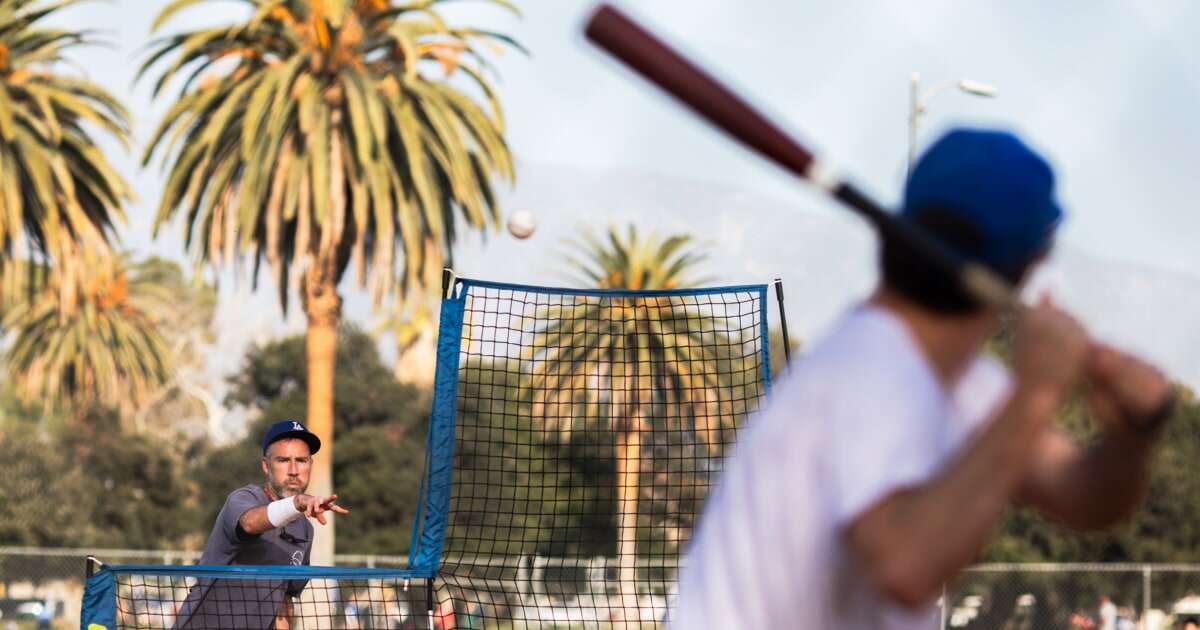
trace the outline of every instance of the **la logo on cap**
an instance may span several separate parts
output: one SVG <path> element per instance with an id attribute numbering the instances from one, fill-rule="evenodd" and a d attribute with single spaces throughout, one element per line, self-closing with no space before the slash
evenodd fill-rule
<path id="1" fill-rule="evenodd" d="M 303 431 L 305 430 L 303 426 L 299 422 L 295 421 L 293 421 L 293 427 L 292 427 L 294 431 Z"/>

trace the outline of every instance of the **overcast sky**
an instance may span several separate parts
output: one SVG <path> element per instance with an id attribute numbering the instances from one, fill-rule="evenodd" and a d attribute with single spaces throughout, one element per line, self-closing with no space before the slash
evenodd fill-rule
<path id="1" fill-rule="evenodd" d="M 1000 96 L 989 100 L 946 90 L 930 102 L 919 136 L 926 143 L 951 123 L 1013 128 L 1046 153 L 1058 172 L 1061 201 L 1069 213 L 1059 242 L 1101 260 L 1196 274 L 1200 264 L 1197 160 L 1193 154 L 1200 145 L 1200 37 L 1200 3 L 1176 0 L 1071 3 L 1028 0 L 1007 2 L 795 2 L 780 0 L 639 0 L 628 9 L 745 93 L 887 205 L 898 200 L 907 149 L 909 76 L 918 70 L 925 88 L 947 79 L 968 78 L 996 85 Z M 537 237 L 519 246 L 506 235 L 494 235 L 485 248 L 472 238 L 459 247 L 469 274 L 531 282 L 562 281 L 547 264 L 552 236 L 581 225 L 599 226 L 633 218 L 652 226 L 704 231 L 696 236 L 747 259 L 730 281 L 747 280 L 744 273 L 789 276 L 802 270 L 773 268 L 779 260 L 760 253 L 806 246 L 804 231 L 756 221 L 755 203 L 739 204 L 735 193 L 717 223 L 695 223 L 676 197 L 648 197 L 646 182 L 694 182 L 699 190 L 714 186 L 813 215 L 837 216 L 844 211 L 724 139 L 589 47 L 579 33 L 593 3 L 574 0 L 524 0 L 521 19 L 472 1 L 447 3 L 450 20 L 510 32 L 532 51 L 530 57 L 511 52 L 497 59 L 512 148 L 521 166 L 506 212 L 519 205 L 535 212 L 542 227 Z M 76 52 L 81 67 L 124 100 L 134 115 L 136 141 L 143 144 L 174 95 L 151 102 L 148 81 L 133 87 L 133 75 L 161 0 L 113 0 L 64 10 L 57 22 L 100 30 L 113 46 Z M 162 183 L 157 166 L 141 170 L 134 155 L 115 158 L 139 194 L 122 239 L 133 250 L 182 259 L 180 230 L 170 228 L 153 241 L 149 231 Z M 239 298 L 225 301 L 225 319 L 261 337 L 282 330 L 271 290 L 248 298 L 243 283 Z M 166 31 L 239 19 L 247 14 L 241 2 L 215 2 L 177 17 Z M 549 185 L 538 169 L 556 173 L 558 187 L 583 189 L 600 178 L 619 190 L 635 175 L 641 183 L 622 196 L 545 195 L 528 184 Z M 363 301 L 348 287 L 352 317 L 367 319 Z M 246 338 L 226 339 L 230 356 L 238 356 Z M 295 314 L 286 330 L 302 326 Z"/>
<path id="2" fill-rule="evenodd" d="M 906 155 L 909 75 L 919 70 L 926 85 L 963 76 L 996 85 L 1001 93 L 993 100 L 944 91 L 931 102 L 919 137 L 926 142 L 952 122 L 998 125 L 1016 129 L 1050 156 L 1059 172 L 1062 200 L 1070 212 L 1063 237 L 1070 244 L 1102 256 L 1194 272 L 1200 256 L 1190 237 L 1200 233 L 1196 147 L 1200 147 L 1200 38 L 1195 37 L 1200 4 L 1183 0 L 1073 3 L 1019 2 L 789 2 L 765 0 L 643 0 L 631 4 L 636 14 L 746 92 L 864 186 L 889 204 L 897 199 Z M 629 168 L 721 183 L 796 202 L 799 211 L 836 211 L 764 163 L 743 153 L 590 49 L 578 33 L 592 3 L 569 0 L 526 0 L 520 20 L 477 2 L 448 3 L 451 18 L 513 33 L 533 55 L 507 54 L 498 59 L 513 151 L 525 162 L 574 165 L 596 169 Z M 154 13 L 165 3 L 148 0 L 116 0 L 68 9 L 58 21 L 98 29 L 114 46 L 75 54 L 89 73 L 123 98 L 133 113 L 138 141 L 146 140 L 168 99 L 152 104 L 146 82 L 129 89 Z M 149 244 L 149 222 L 160 188 L 158 169 L 139 170 L 132 158 L 120 161 L 139 193 L 124 240 L 133 247 L 173 254 L 180 248 L 176 230 Z M 212 2 L 212 6 L 182 14 L 167 29 L 235 19 L 245 14 L 241 2 Z M 792 234 L 761 234 L 765 246 L 795 239 Z M 554 214 L 555 208 L 531 208 L 539 214 Z M 595 221 L 604 223 L 604 209 L 597 208 Z"/>

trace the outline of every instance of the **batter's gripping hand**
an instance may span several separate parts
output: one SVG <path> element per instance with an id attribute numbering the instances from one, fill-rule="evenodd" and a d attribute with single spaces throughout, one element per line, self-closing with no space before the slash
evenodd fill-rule
<path id="1" fill-rule="evenodd" d="M 1063 395 L 1073 387 L 1082 374 L 1085 359 L 1089 351 L 1089 342 L 1087 332 L 1074 318 L 1059 308 L 1047 297 L 1043 296 L 1036 305 L 1029 307 L 1021 316 L 1016 333 L 1014 352 L 1014 369 L 1016 377 L 1025 383 Z"/>
<path id="2" fill-rule="evenodd" d="M 1153 366 L 1134 356 L 1104 344 L 1093 343 L 1085 370 L 1090 385 L 1087 395 L 1088 402 L 1093 412 L 1105 423 L 1125 422 L 1132 428 L 1143 431 L 1154 431 L 1174 409 L 1174 392 L 1171 384 L 1164 374 Z"/>

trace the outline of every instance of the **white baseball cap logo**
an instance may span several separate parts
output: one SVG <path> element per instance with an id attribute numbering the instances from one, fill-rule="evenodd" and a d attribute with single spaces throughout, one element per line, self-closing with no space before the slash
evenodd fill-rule
<path id="1" fill-rule="evenodd" d="M 303 426 L 299 422 L 293 421 L 293 427 L 292 427 L 294 431 L 303 431 L 305 430 Z"/>

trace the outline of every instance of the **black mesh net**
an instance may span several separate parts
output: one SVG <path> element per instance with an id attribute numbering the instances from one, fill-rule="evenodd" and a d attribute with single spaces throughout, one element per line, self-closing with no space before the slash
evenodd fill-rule
<path id="1" fill-rule="evenodd" d="M 234 576 L 199 576 L 176 572 L 161 574 L 138 572 L 115 572 L 117 625 L 119 629 L 145 628 L 191 630 L 216 629 L 332 629 L 394 630 L 429 627 L 424 580 L 406 580 L 398 574 L 394 577 L 294 579 L 263 578 L 247 579 Z"/>
<path id="2" fill-rule="evenodd" d="M 636 293 L 577 292 L 467 283 L 459 357 L 456 438 L 449 521 L 438 591 L 438 609 L 454 614 L 459 628 L 554 627 L 655 627 L 664 617 L 682 551 L 690 537 L 704 499 L 741 422 L 766 394 L 764 286 L 705 291 Z"/>

